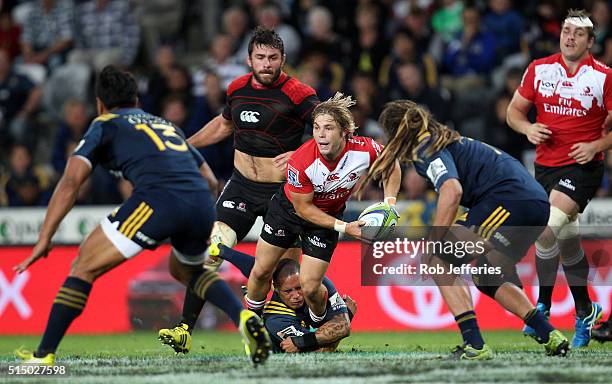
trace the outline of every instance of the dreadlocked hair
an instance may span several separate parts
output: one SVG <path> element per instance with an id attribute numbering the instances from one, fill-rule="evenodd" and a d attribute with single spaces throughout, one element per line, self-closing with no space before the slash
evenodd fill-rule
<path id="1" fill-rule="evenodd" d="M 386 104 L 379 118 L 379 123 L 388 138 L 388 142 L 380 155 L 371 167 L 367 176 L 357 191 L 358 197 L 363 189 L 371 180 L 385 179 L 389 177 L 394 168 L 396 159 L 401 163 L 409 163 L 422 160 L 418 157 L 428 157 L 454 142 L 461 140 L 460 134 L 437 121 L 426 109 L 409 100 L 396 100 Z M 417 154 L 424 148 L 421 155 Z"/>
<path id="2" fill-rule="evenodd" d="M 337 92 L 334 96 L 327 100 L 318 104 L 314 109 L 312 113 L 313 122 L 317 116 L 326 114 L 332 117 L 341 129 L 348 132 L 349 136 L 353 134 L 357 128 L 355 124 L 353 116 L 349 109 L 350 107 L 355 105 L 356 102 L 350 95 L 346 96 L 341 92 Z"/>

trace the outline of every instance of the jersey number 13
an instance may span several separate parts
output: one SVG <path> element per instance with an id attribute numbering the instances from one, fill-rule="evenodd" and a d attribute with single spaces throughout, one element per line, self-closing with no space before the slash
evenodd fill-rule
<path id="1" fill-rule="evenodd" d="M 188 147 L 182 137 L 178 134 L 173 126 L 165 124 L 154 123 L 152 124 L 139 124 L 135 125 L 136 129 L 144 132 L 150 138 L 160 151 L 164 151 L 167 149 L 183 152 L 187 151 Z"/>

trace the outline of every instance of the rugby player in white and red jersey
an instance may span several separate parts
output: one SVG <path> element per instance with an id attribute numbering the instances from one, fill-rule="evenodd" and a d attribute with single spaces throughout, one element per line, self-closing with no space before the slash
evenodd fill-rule
<path id="1" fill-rule="evenodd" d="M 578 218 L 596 192 L 601 183 L 604 169 L 603 152 L 612 147 L 612 136 L 608 131 L 612 117 L 612 70 L 592 57 L 590 51 L 595 39 L 592 21 L 583 10 L 570 10 L 563 23 L 560 38 L 560 53 L 533 61 L 528 67 L 507 111 L 507 122 L 514 130 L 527 136 L 528 140 L 536 145 L 535 178 L 548 192 L 551 205 L 548 227 L 536 242 L 536 265 L 540 287 L 537 309 L 548 316 L 560 256 L 569 286 L 575 301 L 576 311 L 576 333 L 572 341 L 572 348 L 588 346 L 591 335 L 591 330 L 602 314 L 601 305 L 591 302 L 587 288 L 589 265 L 580 242 Z M 527 116 L 532 106 L 536 106 L 537 116 L 535 123 L 530 122 Z M 526 327 L 523 331 L 528 335 L 534 335 L 533 329 Z"/>
<path id="2" fill-rule="evenodd" d="M 338 240 L 339 232 L 345 233 L 357 239 L 361 239 L 361 228 L 365 223 L 361 221 L 345 222 L 341 220 L 345 205 L 360 177 L 365 174 L 380 154 L 383 147 L 370 138 L 352 135 L 356 127 L 349 109 L 356 102 L 338 92 L 334 97 L 316 106 L 313 112 L 313 138 L 302 145 L 291 156 L 288 162 L 286 183 L 273 197 L 264 220 L 264 225 L 256 250 L 256 261 L 249 278 L 246 299 L 248 307 L 257 311 L 263 307 L 270 288 L 270 278 L 282 254 L 300 237 L 303 252 L 300 277 L 301 286 L 312 320 L 316 323 L 326 320 L 327 291 L 321 283 L 328 267 Z M 382 183 L 387 203 L 394 204 L 399 189 L 401 176 L 400 166 L 398 162 Z M 316 348 L 316 338 L 303 341 L 310 344 L 296 347 L 300 348 Z M 342 297 L 328 297 L 340 303 Z"/>

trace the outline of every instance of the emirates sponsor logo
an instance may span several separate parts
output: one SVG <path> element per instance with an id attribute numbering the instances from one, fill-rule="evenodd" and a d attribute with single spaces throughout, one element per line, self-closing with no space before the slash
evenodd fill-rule
<path id="1" fill-rule="evenodd" d="M 566 106 L 552 105 L 544 102 L 543 106 L 545 112 L 564 116 L 579 117 L 583 117 L 587 115 L 587 111 L 585 110 Z"/>

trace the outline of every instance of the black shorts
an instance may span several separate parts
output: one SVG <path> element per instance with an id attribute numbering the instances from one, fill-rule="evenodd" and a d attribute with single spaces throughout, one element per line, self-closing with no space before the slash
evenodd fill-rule
<path id="1" fill-rule="evenodd" d="M 235 169 L 232 176 L 225 186 L 216 203 L 217 220 L 226 224 L 236 232 L 238 242 L 240 242 L 248 233 L 255 222 L 258 216 L 265 216 L 268 209 L 268 205 L 272 197 L 280 188 L 283 183 L 262 183 L 252 181 L 246 178 Z"/>
<path id="2" fill-rule="evenodd" d="M 594 161 L 583 165 L 578 164 L 574 164 L 558 167 L 548 167 L 535 164 L 535 178 L 544 188 L 548 194 L 554 189 L 567 195 L 579 205 L 579 212 L 583 212 L 591 199 L 595 196 L 596 192 L 601 185 L 604 172 L 604 166 L 602 161 Z"/>
<path id="3" fill-rule="evenodd" d="M 297 241 L 301 238 L 301 248 L 304 254 L 327 262 L 331 261 L 332 256 L 337 244 L 339 235 L 337 231 L 320 227 L 301 219 L 295 212 L 294 208 L 290 201 L 285 196 L 284 191 L 280 191 L 272 198 L 269 210 L 264 219 L 264 225 L 260 237 L 268 243 L 278 247 L 287 249 L 292 248 Z M 335 217 L 342 218 L 342 210 Z"/>
<path id="4" fill-rule="evenodd" d="M 196 265 L 202 263 L 215 216 L 213 201 L 208 190 L 194 191 L 172 191 L 163 189 L 135 191 L 122 205 L 103 220 L 101 226 L 105 234 L 122 254 L 127 258 L 134 256 L 143 249 L 155 249 L 162 241 L 169 238 L 177 256 L 183 263 Z"/>

